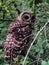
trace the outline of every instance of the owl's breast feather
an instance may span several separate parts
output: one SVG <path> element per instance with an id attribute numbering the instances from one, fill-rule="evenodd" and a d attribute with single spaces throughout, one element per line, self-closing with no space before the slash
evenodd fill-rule
<path id="1" fill-rule="evenodd" d="M 31 30 L 29 26 L 28 26 L 21 28 L 17 28 L 17 32 L 16 30 L 15 35 L 16 40 L 21 40 L 25 38 L 27 36 L 31 34 Z"/>

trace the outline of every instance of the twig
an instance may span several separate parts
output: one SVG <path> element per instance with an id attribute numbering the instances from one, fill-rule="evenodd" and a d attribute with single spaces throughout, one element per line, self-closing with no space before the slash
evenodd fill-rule
<path id="1" fill-rule="evenodd" d="M 15 21 L 12 19 L 0 19 L 0 21 L 9 21 L 7 22 L 11 21 Z"/>
<path id="2" fill-rule="evenodd" d="M 28 54 L 29 58 L 36 60 L 41 60 L 42 58 L 35 56 L 31 54 Z"/>
<path id="3" fill-rule="evenodd" d="M 27 65 L 33 65 L 33 63 L 37 62 L 41 62 L 43 60 L 36 60 L 32 62 Z"/>
<path id="4" fill-rule="evenodd" d="M 48 42 L 46 32 L 46 25 L 44 29 L 45 41 L 47 45 Z"/>
<path id="5" fill-rule="evenodd" d="M 25 57 L 22 65 L 25 65 L 25 62 L 29 53 L 32 46 L 40 33 L 45 27 L 49 22 L 49 21 L 47 22 L 46 22 L 44 26 L 40 29 L 32 42 L 29 48 Z"/>
<path id="6" fill-rule="evenodd" d="M 33 33 L 25 37 L 22 41 L 22 42 L 28 38 L 29 37 L 33 35 Z"/>

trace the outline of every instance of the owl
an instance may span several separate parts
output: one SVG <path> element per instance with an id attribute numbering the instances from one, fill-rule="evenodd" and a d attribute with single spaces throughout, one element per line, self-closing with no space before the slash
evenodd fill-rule
<path id="1" fill-rule="evenodd" d="M 29 12 L 23 11 L 25 12 L 21 12 L 17 19 L 16 20 L 16 21 L 11 23 L 8 29 L 6 39 L 4 45 L 4 57 L 6 61 L 10 62 L 11 60 L 12 59 L 14 58 L 12 57 L 16 57 L 21 54 L 22 50 L 26 47 L 29 42 L 29 35 L 33 34 L 32 33 L 32 32 L 34 25 L 33 27 L 34 23 L 34 17 L 32 13 L 30 12 Z M 33 25 L 32 26 L 32 24 L 33 24 Z"/>

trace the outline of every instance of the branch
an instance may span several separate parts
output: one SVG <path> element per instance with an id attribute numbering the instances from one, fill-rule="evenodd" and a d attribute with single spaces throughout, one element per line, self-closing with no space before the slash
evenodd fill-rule
<path id="1" fill-rule="evenodd" d="M 46 30 L 46 25 L 44 29 L 45 41 L 47 45 L 48 42 Z"/>
<path id="2" fill-rule="evenodd" d="M 25 62 L 29 53 L 32 46 L 40 33 L 45 27 L 46 25 L 47 27 L 47 25 L 49 22 L 49 21 L 47 22 L 46 22 L 44 26 L 39 30 L 36 36 L 32 42 L 29 48 L 25 57 L 22 65 L 25 65 Z"/>

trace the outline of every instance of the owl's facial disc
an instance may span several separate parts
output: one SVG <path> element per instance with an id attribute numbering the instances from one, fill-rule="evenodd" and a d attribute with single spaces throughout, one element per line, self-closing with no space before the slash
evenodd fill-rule
<path id="1" fill-rule="evenodd" d="M 29 14 L 28 13 L 24 13 L 22 16 L 22 20 L 27 22 L 30 21 L 30 17 L 31 18 Z"/>

